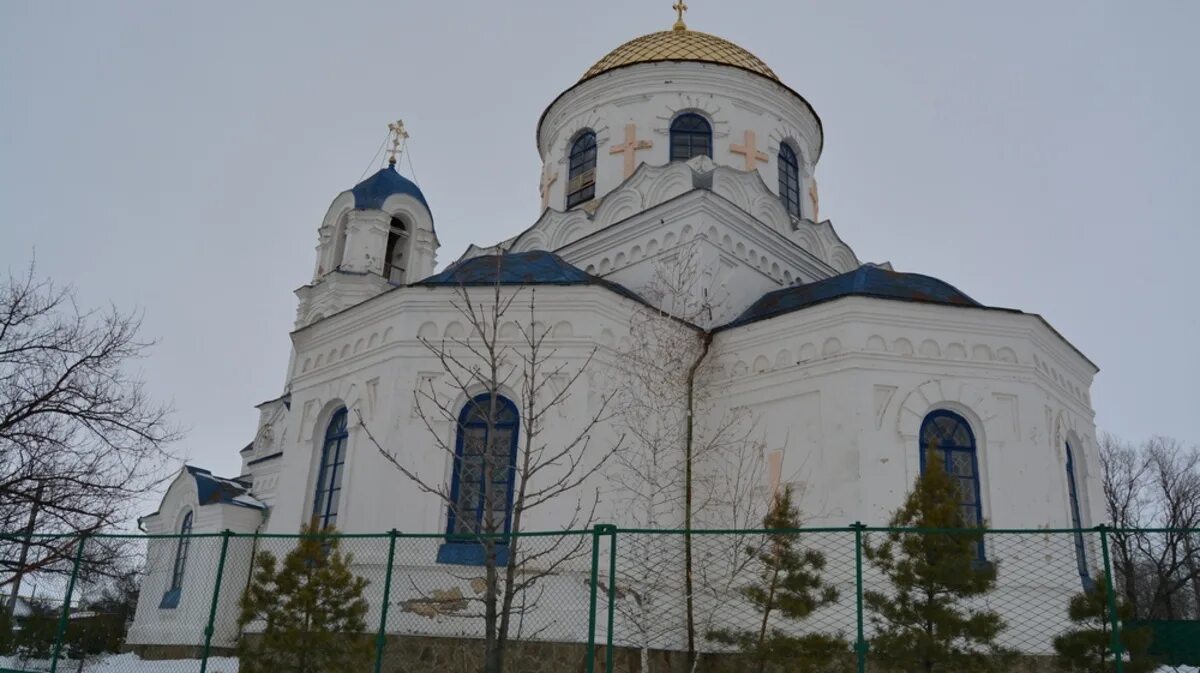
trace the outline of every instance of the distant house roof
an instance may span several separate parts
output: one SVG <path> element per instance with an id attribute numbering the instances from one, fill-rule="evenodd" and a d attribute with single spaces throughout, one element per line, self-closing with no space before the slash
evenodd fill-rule
<path id="1" fill-rule="evenodd" d="M 567 262 L 557 255 L 546 251 L 530 251 L 476 257 L 454 263 L 446 269 L 417 283 L 426 286 L 443 286 L 530 285 L 597 285 L 639 302 L 645 303 L 637 294 L 619 284 L 591 275 Z"/>
<path id="2" fill-rule="evenodd" d="M 392 165 L 380 170 L 368 178 L 359 183 L 351 190 L 355 199 L 355 208 L 360 210 L 367 209 L 380 209 L 387 198 L 395 194 L 405 194 L 413 196 L 425 206 L 426 210 L 431 210 L 421 190 L 416 184 L 399 174 Z"/>
<path id="3" fill-rule="evenodd" d="M 859 296 L 966 307 L 986 307 L 951 285 L 936 278 L 919 274 L 898 272 L 870 265 L 864 265 L 853 271 L 814 282 L 781 289 L 765 294 L 733 321 L 719 328 L 725 329 L 769 318 L 846 296 Z"/>
<path id="4" fill-rule="evenodd" d="M 201 506 L 212 504 L 228 504 L 259 509 L 266 509 L 266 505 L 249 495 L 250 487 L 249 483 L 235 479 L 216 477 L 208 470 L 192 466 L 185 466 L 185 470 L 194 478 L 197 487 L 198 501 Z"/>

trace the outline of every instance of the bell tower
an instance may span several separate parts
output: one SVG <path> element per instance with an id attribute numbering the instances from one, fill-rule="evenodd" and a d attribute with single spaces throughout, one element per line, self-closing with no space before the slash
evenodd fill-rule
<path id="1" fill-rule="evenodd" d="M 296 326 L 301 327 L 373 297 L 393 287 L 418 281 L 434 273 L 438 243 L 428 203 L 417 185 L 399 173 L 396 166 L 408 134 L 401 120 L 388 125 L 391 146 L 387 166 L 338 196 L 331 205 L 318 231 L 315 268 L 312 281 L 295 292 L 299 299 Z"/>

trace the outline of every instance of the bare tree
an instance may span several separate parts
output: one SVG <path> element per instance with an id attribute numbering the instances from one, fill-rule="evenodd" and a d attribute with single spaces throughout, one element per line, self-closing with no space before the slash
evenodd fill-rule
<path id="1" fill-rule="evenodd" d="M 455 465 L 455 471 L 479 469 L 484 476 L 505 470 L 515 487 L 510 510 L 508 488 L 488 477 L 481 480 L 481 493 L 464 495 L 461 488 L 456 495 L 442 477 L 422 476 L 396 449 L 382 446 L 368 430 L 367 435 L 389 461 L 421 491 L 438 499 L 455 519 L 456 532 L 482 547 L 485 588 L 476 600 L 482 607 L 486 673 L 503 672 L 508 638 L 521 629 L 521 618 L 538 608 L 539 584 L 590 552 L 590 536 L 569 533 L 593 525 L 600 490 L 589 484 L 620 449 L 622 437 L 600 447 L 591 441 L 599 425 L 608 418 L 611 395 L 601 395 L 585 415 L 570 421 L 551 418 L 565 405 L 593 362 L 595 348 L 583 356 L 563 354 L 545 343 L 551 330 L 537 319 L 536 288 L 495 284 L 478 286 L 458 285 L 451 305 L 466 322 L 466 335 L 437 341 L 421 339 L 444 373 L 439 381 L 429 380 L 415 390 L 416 409 L 438 452 Z M 521 536 L 531 513 L 552 507 L 567 514 L 560 534 L 539 538 L 536 546 Z M 509 461 L 506 411 L 500 398 L 508 390 L 518 391 L 519 439 L 515 460 Z M 463 437 L 463 452 L 456 451 L 457 436 Z M 496 256 L 497 278 L 504 257 Z M 474 418 L 474 429 L 463 422 L 463 418 Z M 446 436 L 445 427 L 454 428 L 453 436 Z"/>
<path id="2" fill-rule="evenodd" d="M 722 363 L 719 354 L 712 352 L 712 333 L 696 325 L 710 319 L 712 297 L 699 272 L 695 244 L 687 244 L 670 257 L 657 259 L 650 280 L 642 290 L 650 305 L 639 308 L 630 321 L 630 340 L 619 354 L 615 382 L 620 422 L 631 442 L 617 458 L 609 479 L 617 486 L 624 516 L 635 528 L 684 528 L 678 548 L 658 536 L 633 534 L 621 537 L 622 558 L 628 560 L 618 579 L 626 598 L 616 606 L 636 635 L 643 670 L 648 670 L 651 649 L 671 642 L 680 625 L 667 616 L 679 601 L 679 568 L 683 570 L 684 629 L 690 670 L 699 664 L 698 641 L 711 627 L 722 601 L 727 600 L 750 559 L 744 551 L 749 541 L 739 534 L 702 539 L 699 552 L 692 529 L 706 525 L 723 528 L 754 529 L 766 509 L 766 490 L 763 486 L 763 441 L 758 438 L 753 418 L 747 409 L 719 409 L 717 388 L 712 384 Z"/>
<path id="3" fill-rule="evenodd" d="M 1136 448 L 1107 434 L 1101 441 L 1101 460 L 1104 495 L 1108 516 L 1115 529 L 1112 534 L 1116 575 L 1123 593 L 1138 617 L 1162 619 L 1191 619 L 1200 616 L 1200 490 L 1200 447 L 1185 448 L 1178 440 L 1156 436 Z"/>
<path id="4" fill-rule="evenodd" d="M 180 434 L 169 421 L 169 406 L 153 402 L 130 368 L 135 361 L 144 356 L 151 343 L 139 339 L 140 317 L 111 308 L 104 311 L 79 309 L 71 287 L 60 287 L 37 277 L 32 263 L 23 276 L 10 275 L 0 289 L 0 533 L 0 555 L 6 572 L 0 583 L 14 597 L 22 578 L 30 573 L 66 571 L 70 568 L 78 537 L 120 525 L 129 519 L 131 505 L 162 478 L 168 457 L 164 448 Z M 115 543 L 93 541 L 85 547 L 85 570 L 92 575 L 116 567 Z"/>

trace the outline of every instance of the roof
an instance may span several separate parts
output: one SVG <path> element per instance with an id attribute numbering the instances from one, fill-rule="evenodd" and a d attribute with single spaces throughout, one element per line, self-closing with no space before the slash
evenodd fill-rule
<path id="1" fill-rule="evenodd" d="M 727 40 L 707 33 L 684 29 L 677 29 L 646 34 L 622 44 L 594 64 L 582 77 L 581 82 L 609 70 L 637 63 L 668 61 L 694 61 L 733 66 L 749 71 L 779 82 L 779 78 L 761 59 L 739 46 Z"/>
<path id="2" fill-rule="evenodd" d="M 414 197 L 429 211 L 429 206 L 419 187 L 414 183 L 398 173 L 393 166 L 389 165 L 356 185 L 351 190 L 355 199 L 355 208 L 360 210 L 367 209 L 380 209 L 388 197 L 397 194 L 406 194 Z"/>
<path id="3" fill-rule="evenodd" d="M 529 251 L 476 257 L 456 262 L 443 271 L 421 281 L 416 285 L 433 286 L 528 285 L 595 285 L 604 287 L 630 299 L 644 303 L 640 296 L 619 284 L 591 275 L 567 262 L 557 255 L 546 251 Z"/>
<path id="4" fill-rule="evenodd" d="M 871 265 L 863 265 L 856 270 L 814 282 L 776 290 L 764 295 L 742 313 L 737 319 L 721 327 L 729 328 L 769 318 L 846 296 L 859 296 L 967 307 L 985 307 L 953 286 L 936 278 L 919 274 L 898 272 Z"/>
<path id="5" fill-rule="evenodd" d="M 266 510 L 266 505 L 249 495 L 250 484 L 234 479 L 228 479 L 215 476 L 208 470 L 192 466 L 185 466 L 185 470 L 194 478 L 197 487 L 198 503 L 202 506 L 212 504 L 228 504 Z"/>

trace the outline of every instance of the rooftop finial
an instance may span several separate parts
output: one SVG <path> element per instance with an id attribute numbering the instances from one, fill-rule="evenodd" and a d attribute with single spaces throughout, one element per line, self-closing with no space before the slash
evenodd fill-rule
<path id="1" fill-rule="evenodd" d="M 688 9 L 688 5 L 682 0 L 678 0 L 671 6 L 677 13 L 677 19 L 673 26 L 673 30 L 678 31 L 684 31 L 688 29 L 684 21 L 684 14 Z"/>
<path id="2" fill-rule="evenodd" d="M 394 167 L 397 162 L 398 156 L 401 151 L 401 147 L 404 142 L 409 136 L 405 128 L 403 121 L 398 119 L 396 122 L 388 124 L 388 128 L 392 145 L 389 151 L 389 166 Z"/>

